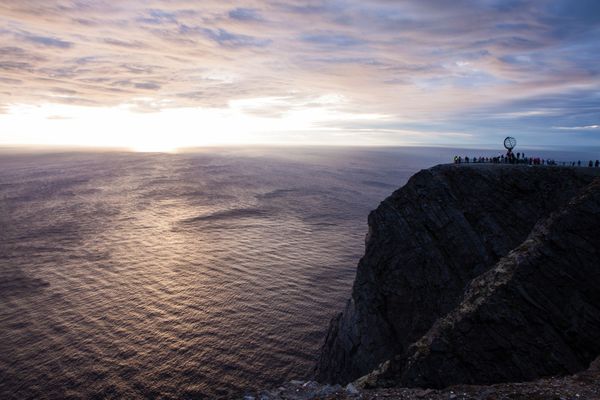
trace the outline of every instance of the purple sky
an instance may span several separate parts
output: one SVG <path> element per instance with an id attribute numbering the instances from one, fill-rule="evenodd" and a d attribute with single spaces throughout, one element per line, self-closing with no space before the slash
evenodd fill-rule
<path id="1" fill-rule="evenodd" d="M 422 1 L 212 1 L 160 0 L 128 1 L 74 0 L 50 1 L 0 0 L 0 144 L 29 143 L 135 146 L 145 141 L 155 148 L 234 143 L 387 145 L 417 144 L 474 145 L 497 143 L 509 133 L 526 145 L 559 145 L 600 146 L 600 0 L 524 1 Z"/>

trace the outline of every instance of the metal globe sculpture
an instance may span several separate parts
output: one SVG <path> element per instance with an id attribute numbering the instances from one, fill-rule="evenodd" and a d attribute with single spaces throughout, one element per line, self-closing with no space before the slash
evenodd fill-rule
<path id="1" fill-rule="evenodd" d="M 512 151 L 512 149 L 516 146 L 517 142 L 515 138 L 513 137 L 506 137 L 504 140 L 504 146 L 507 150 Z"/>

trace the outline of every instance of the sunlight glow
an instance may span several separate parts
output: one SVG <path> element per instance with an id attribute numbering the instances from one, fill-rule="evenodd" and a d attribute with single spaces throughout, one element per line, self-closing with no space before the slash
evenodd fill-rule
<path id="1" fill-rule="evenodd" d="M 40 106 L 16 105 L 9 107 L 8 112 L 0 115 L 0 128 L 4 134 L 2 138 L 5 144 L 16 143 L 38 145 L 71 145 L 91 147 L 124 147 L 135 151 L 172 152 L 178 148 L 216 145 L 269 143 L 276 144 L 310 144 L 311 140 L 322 143 L 327 140 L 322 134 L 332 131 L 331 125 L 337 122 L 386 120 L 387 116 L 382 114 L 352 114 L 336 110 L 336 106 L 344 100 L 338 95 L 326 95 L 309 105 L 290 104 L 288 98 L 260 98 L 231 101 L 228 108 L 174 108 L 151 112 L 139 112 L 134 105 L 123 105 L 118 107 L 104 108 L 54 104 L 49 103 Z M 337 135 L 328 135 L 334 140 Z"/>

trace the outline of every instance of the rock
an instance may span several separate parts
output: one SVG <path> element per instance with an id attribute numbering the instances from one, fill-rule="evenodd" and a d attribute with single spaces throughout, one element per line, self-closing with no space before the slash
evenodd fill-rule
<path id="1" fill-rule="evenodd" d="M 320 386 L 318 382 L 314 381 L 307 381 L 301 386 L 306 389 L 313 390 L 319 387 Z"/>
<path id="2" fill-rule="evenodd" d="M 284 384 L 284 391 L 277 390 L 262 392 L 256 395 L 256 399 L 262 399 L 261 395 L 267 395 L 264 400 L 292 400 L 359 399 L 371 400 L 382 399 L 395 399 L 416 400 L 420 399 L 433 400 L 447 400 L 453 395 L 457 399 L 486 400 L 529 399 L 574 399 L 578 397 L 584 399 L 600 399 L 600 356 L 587 370 L 576 375 L 561 377 L 544 378 L 533 382 L 495 384 L 490 386 L 468 385 L 453 386 L 449 388 L 437 390 L 429 389 L 391 388 L 362 389 L 358 395 L 352 395 L 337 386 L 339 390 L 327 396 L 318 395 L 319 390 L 326 385 L 321 385 L 311 390 L 306 390 L 290 383 Z"/>
<path id="3" fill-rule="evenodd" d="M 331 395 L 335 393 L 342 388 L 338 385 L 334 386 L 329 385 L 325 385 L 318 390 L 316 394 L 316 397 L 326 397 Z"/>
<path id="4" fill-rule="evenodd" d="M 459 305 L 470 281 L 491 269 L 505 256 L 525 240 L 539 220 L 544 219 L 564 205 L 593 180 L 595 171 L 569 168 L 532 168 L 498 165 L 443 165 L 419 172 L 410 179 L 407 184 L 381 203 L 369 216 L 369 229 L 364 256 L 359 263 L 351 297 L 342 313 L 333 318 L 315 370 L 318 381 L 346 383 L 368 374 L 381 363 L 391 358 L 406 358 L 409 347 L 429 331 L 438 319 L 448 314 Z M 436 339 L 426 346 L 430 355 L 449 354 L 454 343 Z M 462 319 L 459 327 L 463 335 L 467 335 L 479 321 Z M 576 325 L 580 315 L 586 316 L 589 310 L 581 309 L 572 317 Z M 582 366 L 578 360 L 572 366 Z M 394 372 L 400 364 L 396 360 Z M 504 342 L 499 337 L 497 346 Z M 380 385 L 386 382 L 376 379 Z"/>
<path id="5" fill-rule="evenodd" d="M 420 390 L 415 393 L 415 396 L 418 398 L 423 398 L 429 396 L 434 391 L 431 389 L 426 389 L 424 390 Z"/>
<path id="6" fill-rule="evenodd" d="M 351 383 L 348 383 L 345 388 L 346 392 L 350 395 L 354 396 L 355 395 L 359 395 L 360 393 L 358 389 Z"/>
<path id="7" fill-rule="evenodd" d="M 587 187 L 568 204 L 537 224 L 527 239 L 497 263 L 492 269 L 473 280 L 467 288 L 464 298 L 458 306 L 435 324 L 420 340 L 410 347 L 407 357 L 396 357 L 377 381 L 402 386 L 431 387 L 440 388 L 459 383 L 490 384 L 500 382 L 529 381 L 544 376 L 572 374 L 587 368 L 600 352 L 600 243 L 600 177 Z"/>

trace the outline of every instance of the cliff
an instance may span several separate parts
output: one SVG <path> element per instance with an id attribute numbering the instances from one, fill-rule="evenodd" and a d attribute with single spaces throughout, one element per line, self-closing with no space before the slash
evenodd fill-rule
<path id="1" fill-rule="evenodd" d="M 600 259 L 596 240 L 600 237 L 599 210 L 596 203 L 600 185 L 592 182 L 598 173 L 596 169 L 491 165 L 444 165 L 419 172 L 370 214 L 365 254 L 359 263 L 351 297 L 344 311 L 332 320 L 316 369 L 317 380 L 346 383 L 369 373 L 389 359 L 368 378 L 370 383 L 379 386 L 398 386 L 442 387 L 459 383 L 490 383 L 533 379 L 542 376 L 583 370 L 600 351 L 597 339 L 600 335 L 600 299 L 597 293 Z"/>

